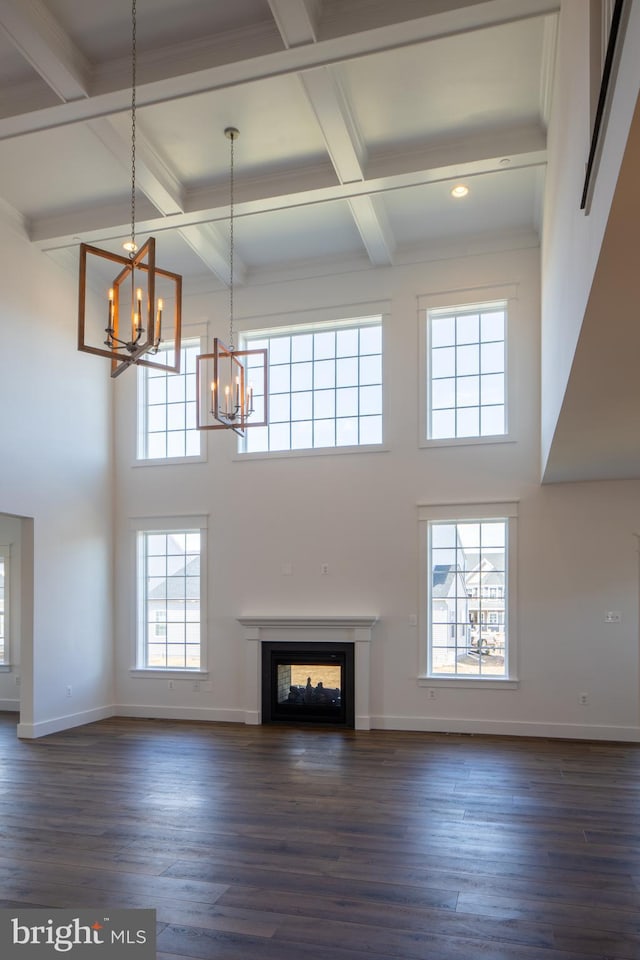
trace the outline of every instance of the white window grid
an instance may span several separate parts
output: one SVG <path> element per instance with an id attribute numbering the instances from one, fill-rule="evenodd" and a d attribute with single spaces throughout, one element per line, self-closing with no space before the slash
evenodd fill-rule
<path id="1" fill-rule="evenodd" d="M 198 457 L 202 454 L 200 434 L 196 427 L 197 396 L 196 391 L 196 357 L 201 351 L 200 338 L 182 340 L 181 349 L 180 373 L 171 373 L 150 367 L 138 367 L 139 401 L 139 423 L 137 459 L 142 460 L 161 460 L 177 458 Z M 172 348 L 168 343 L 159 349 L 166 351 Z"/>
<path id="2" fill-rule="evenodd" d="M 202 613 L 201 606 L 201 579 L 202 531 L 198 529 L 147 530 L 138 532 L 138 570 L 140 617 L 138 656 L 138 668 L 150 670 L 200 670 L 202 665 L 201 644 Z"/>
<path id="3" fill-rule="evenodd" d="M 244 342 L 248 349 L 267 348 L 269 358 L 269 426 L 248 429 L 239 451 L 250 453 L 371 445 L 381 445 L 383 428 L 382 350 L 382 318 L 377 316 L 346 323 L 330 324 L 292 331 L 264 331 L 257 335 L 245 335 Z M 254 400 L 257 418 L 262 418 L 263 399 L 257 382 L 254 386 Z M 252 362 L 249 358 L 249 379 L 251 383 Z"/>
<path id="4" fill-rule="evenodd" d="M 439 440 L 504 436 L 507 432 L 506 387 L 506 302 L 467 305 L 459 309 L 441 309 L 428 311 L 427 361 L 428 377 L 427 406 L 428 440 Z"/>

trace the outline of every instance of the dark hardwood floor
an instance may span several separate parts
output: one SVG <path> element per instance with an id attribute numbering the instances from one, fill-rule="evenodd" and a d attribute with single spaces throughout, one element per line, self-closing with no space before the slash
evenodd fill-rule
<path id="1" fill-rule="evenodd" d="M 640 958 L 640 746 L 391 732 L 367 732 L 113 719 L 34 741 L 16 740 L 16 715 L 0 714 L 0 906 L 156 908 L 158 924 L 158 957 L 227 960 L 588 960 L 595 958 Z"/>

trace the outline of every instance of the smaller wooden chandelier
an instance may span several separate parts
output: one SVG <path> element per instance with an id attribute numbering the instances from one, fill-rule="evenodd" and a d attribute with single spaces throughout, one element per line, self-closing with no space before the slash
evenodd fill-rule
<path id="1" fill-rule="evenodd" d="M 199 430 L 208 430 L 230 429 L 243 438 L 247 427 L 265 427 L 268 422 L 268 361 L 266 349 L 235 349 L 234 337 L 234 143 L 240 133 L 235 127 L 227 127 L 224 132 L 230 143 L 230 199 L 229 316 L 230 327 L 228 346 L 219 338 L 213 338 L 213 353 L 200 355 L 196 359 L 196 379 L 198 400 L 196 423 Z"/>

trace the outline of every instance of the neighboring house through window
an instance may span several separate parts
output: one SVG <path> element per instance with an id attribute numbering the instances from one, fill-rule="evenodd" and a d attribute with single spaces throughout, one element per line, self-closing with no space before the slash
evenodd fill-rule
<path id="1" fill-rule="evenodd" d="M 269 360 L 269 397 L 268 426 L 247 429 L 241 452 L 267 452 L 381 444 L 383 436 L 382 317 L 374 316 L 312 326 L 263 331 L 244 334 L 244 344 L 248 349 L 267 348 Z M 263 399 L 259 392 L 261 386 L 257 378 L 253 385 L 257 419 L 262 419 Z"/>

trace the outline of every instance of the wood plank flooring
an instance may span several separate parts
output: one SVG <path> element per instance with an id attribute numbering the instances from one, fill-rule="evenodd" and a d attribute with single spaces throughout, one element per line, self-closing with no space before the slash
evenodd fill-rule
<path id="1" fill-rule="evenodd" d="M 159 960 L 598 960 L 640 960 L 640 747 L 631 745 L 408 733 L 112 719 L 34 741 L 16 740 L 16 715 L 0 714 L 0 906 L 156 908 Z"/>

